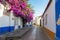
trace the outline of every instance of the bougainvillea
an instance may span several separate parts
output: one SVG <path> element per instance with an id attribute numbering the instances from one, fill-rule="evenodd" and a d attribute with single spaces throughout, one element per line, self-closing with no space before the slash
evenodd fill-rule
<path id="1" fill-rule="evenodd" d="M 23 9 L 24 8 L 27 6 L 26 3 L 27 2 L 23 2 L 21 5 Z"/>
<path id="2" fill-rule="evenodd" d="M 22 0 L 6 0 L 6 2 L 10 5 L 11 9 L 16 17 L 22 17 L 27 21 L 25 22 L 30 22 L 33 18 L 33 12 L 29 9 L 31 8 L 27 8 L 27 4 L 26 1 Z M 3 1 L 1 0 L 0 0 L 1 3 Z"/>
<path id="3" fill-rule="evenodd" d="M 3 1 L 1 0 L 0 0 L 1 3 Z"/>
<path id="4" fill-rule="evenodd" d="M 33 12 L 27 14 L 27 22 L 30 22 L 33 18 L 33 14 L 31 13 Z"/>

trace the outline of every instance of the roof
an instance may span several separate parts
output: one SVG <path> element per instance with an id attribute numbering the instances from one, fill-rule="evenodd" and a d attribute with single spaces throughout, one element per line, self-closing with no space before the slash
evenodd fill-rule
<path id="1" fill-rule="evenodd" d="M 50 0 L 42 16 L 42 18 L 49 7 L 52 1 L 53 0 Z"/>

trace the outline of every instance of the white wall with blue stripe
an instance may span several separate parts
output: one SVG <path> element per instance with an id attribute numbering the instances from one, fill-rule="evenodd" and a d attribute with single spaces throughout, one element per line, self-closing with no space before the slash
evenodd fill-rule
<path id="1" fill-rule="evenodd" d="M 3 34 L 10 31 L 14 30 L 13 26 L 10 26 L 9 21 L 9 17 L 5 15 L 2 17 L 0 17 L 0 34 Z"/>
<path id="2" fill-rule="evenodd" d="M 0 3 L 0 34 L 3 34 L 7 32 L 9 32 L 9 28 L 10 26 L 9 26 L 9 17 L 5 15 L 3 15 L 3 12 L 4 12 L 4 6 Z M 3 15 L 3 16 L 2 16 Z"/>
<path id="3" fill-rule="evenodd" d="M 14 31 L 14 30 L 22 28 L 23 24 L 23 19 L 20 17 L 16 17 L 13 15 L 13 11 L 9 12 L 5 12 L 6 11 L 5 8 L 3 8 L 0 4 L 0 16 L 1 16 L 0 19 L 0 35 L 10 32 Z M 5 10 L 1 13 L 1 9 Z M 8 15 L 8 17 L 6 13 L 10 14 Z M 3 15 L 2 17 L 1 15 L 2 13 Z M 5 15 L 3 14 L 5 13 Z M 31 23 L 30 25 L 32 25 Z M 26 26 L 27 26 L 27 25 L 26 24 Z"/>
<path id="4" fill-rule="evenodd" d="M 4 14 L 1 18 L 0 16 L 0 35 L 10 32 L 11 32 L 21 27 L 22 25 L 22 18 L 19 17 L 18 19 L 16 16 L 17 19 L 12 20 L 12 18 L 16 18 L 13 16 L 13 11 L 12 13 L 11 11 L 9 16 L 5 15 Z M 15 20 L 18 20 L 16 21 L 17 25 L 15 28 Z M 16 27 L 17 27 L 17 28 L 16 29 Z"/>
<path id="5" fill-rule="evenodd" d="M 16 22 L 17 24 L 16 28 L 14 22 L 15 24 L 15 20 L 12 20 L 13 16 L 9 16 L 3 15 L 4 16 L 0 17 L 0 35 L 3 34 L 7 33 L 8 32 L 14 31 L 14 30 L 22 28 L 23 23 L 22 22 L 22 18 L 20 18 L 20 17 L 16 19 L 18 21 Z"/>

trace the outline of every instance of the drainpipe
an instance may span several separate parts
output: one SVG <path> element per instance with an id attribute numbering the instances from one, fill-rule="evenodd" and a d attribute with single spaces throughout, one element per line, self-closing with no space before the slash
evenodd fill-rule
<path id="1" fill-rule="evenodd" d="M 9 20 L 9 33 L 11 31 L 10 27 L 12 26 L 12 22 L 11 24 L 12 20 L 12 15 L 13 11 L 10 11 Z"/>
<path id="2" fill-rule="evenodd" d="M 41 18 L 40 20 L 40 27 L 41 25 Z"/>
<path id="3" fill-rule="evenodd" d="M 15 26 L 14 30 L 17 30 L 18 28 L 18 17 L 15 17 Z"/>

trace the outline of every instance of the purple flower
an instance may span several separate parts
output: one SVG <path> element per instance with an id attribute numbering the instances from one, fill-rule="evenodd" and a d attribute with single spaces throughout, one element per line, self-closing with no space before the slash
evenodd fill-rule
<path id="1" fill-rule="evenodd" d="M 0 0 L 0 4 L 2 1 L 3 0 Z"/>
<path id="2" fill-rule="evenodd" d="M 20 5 L 24 8 L 27 6 L 26 3 L 27 2 L 24 2 Z"/>

